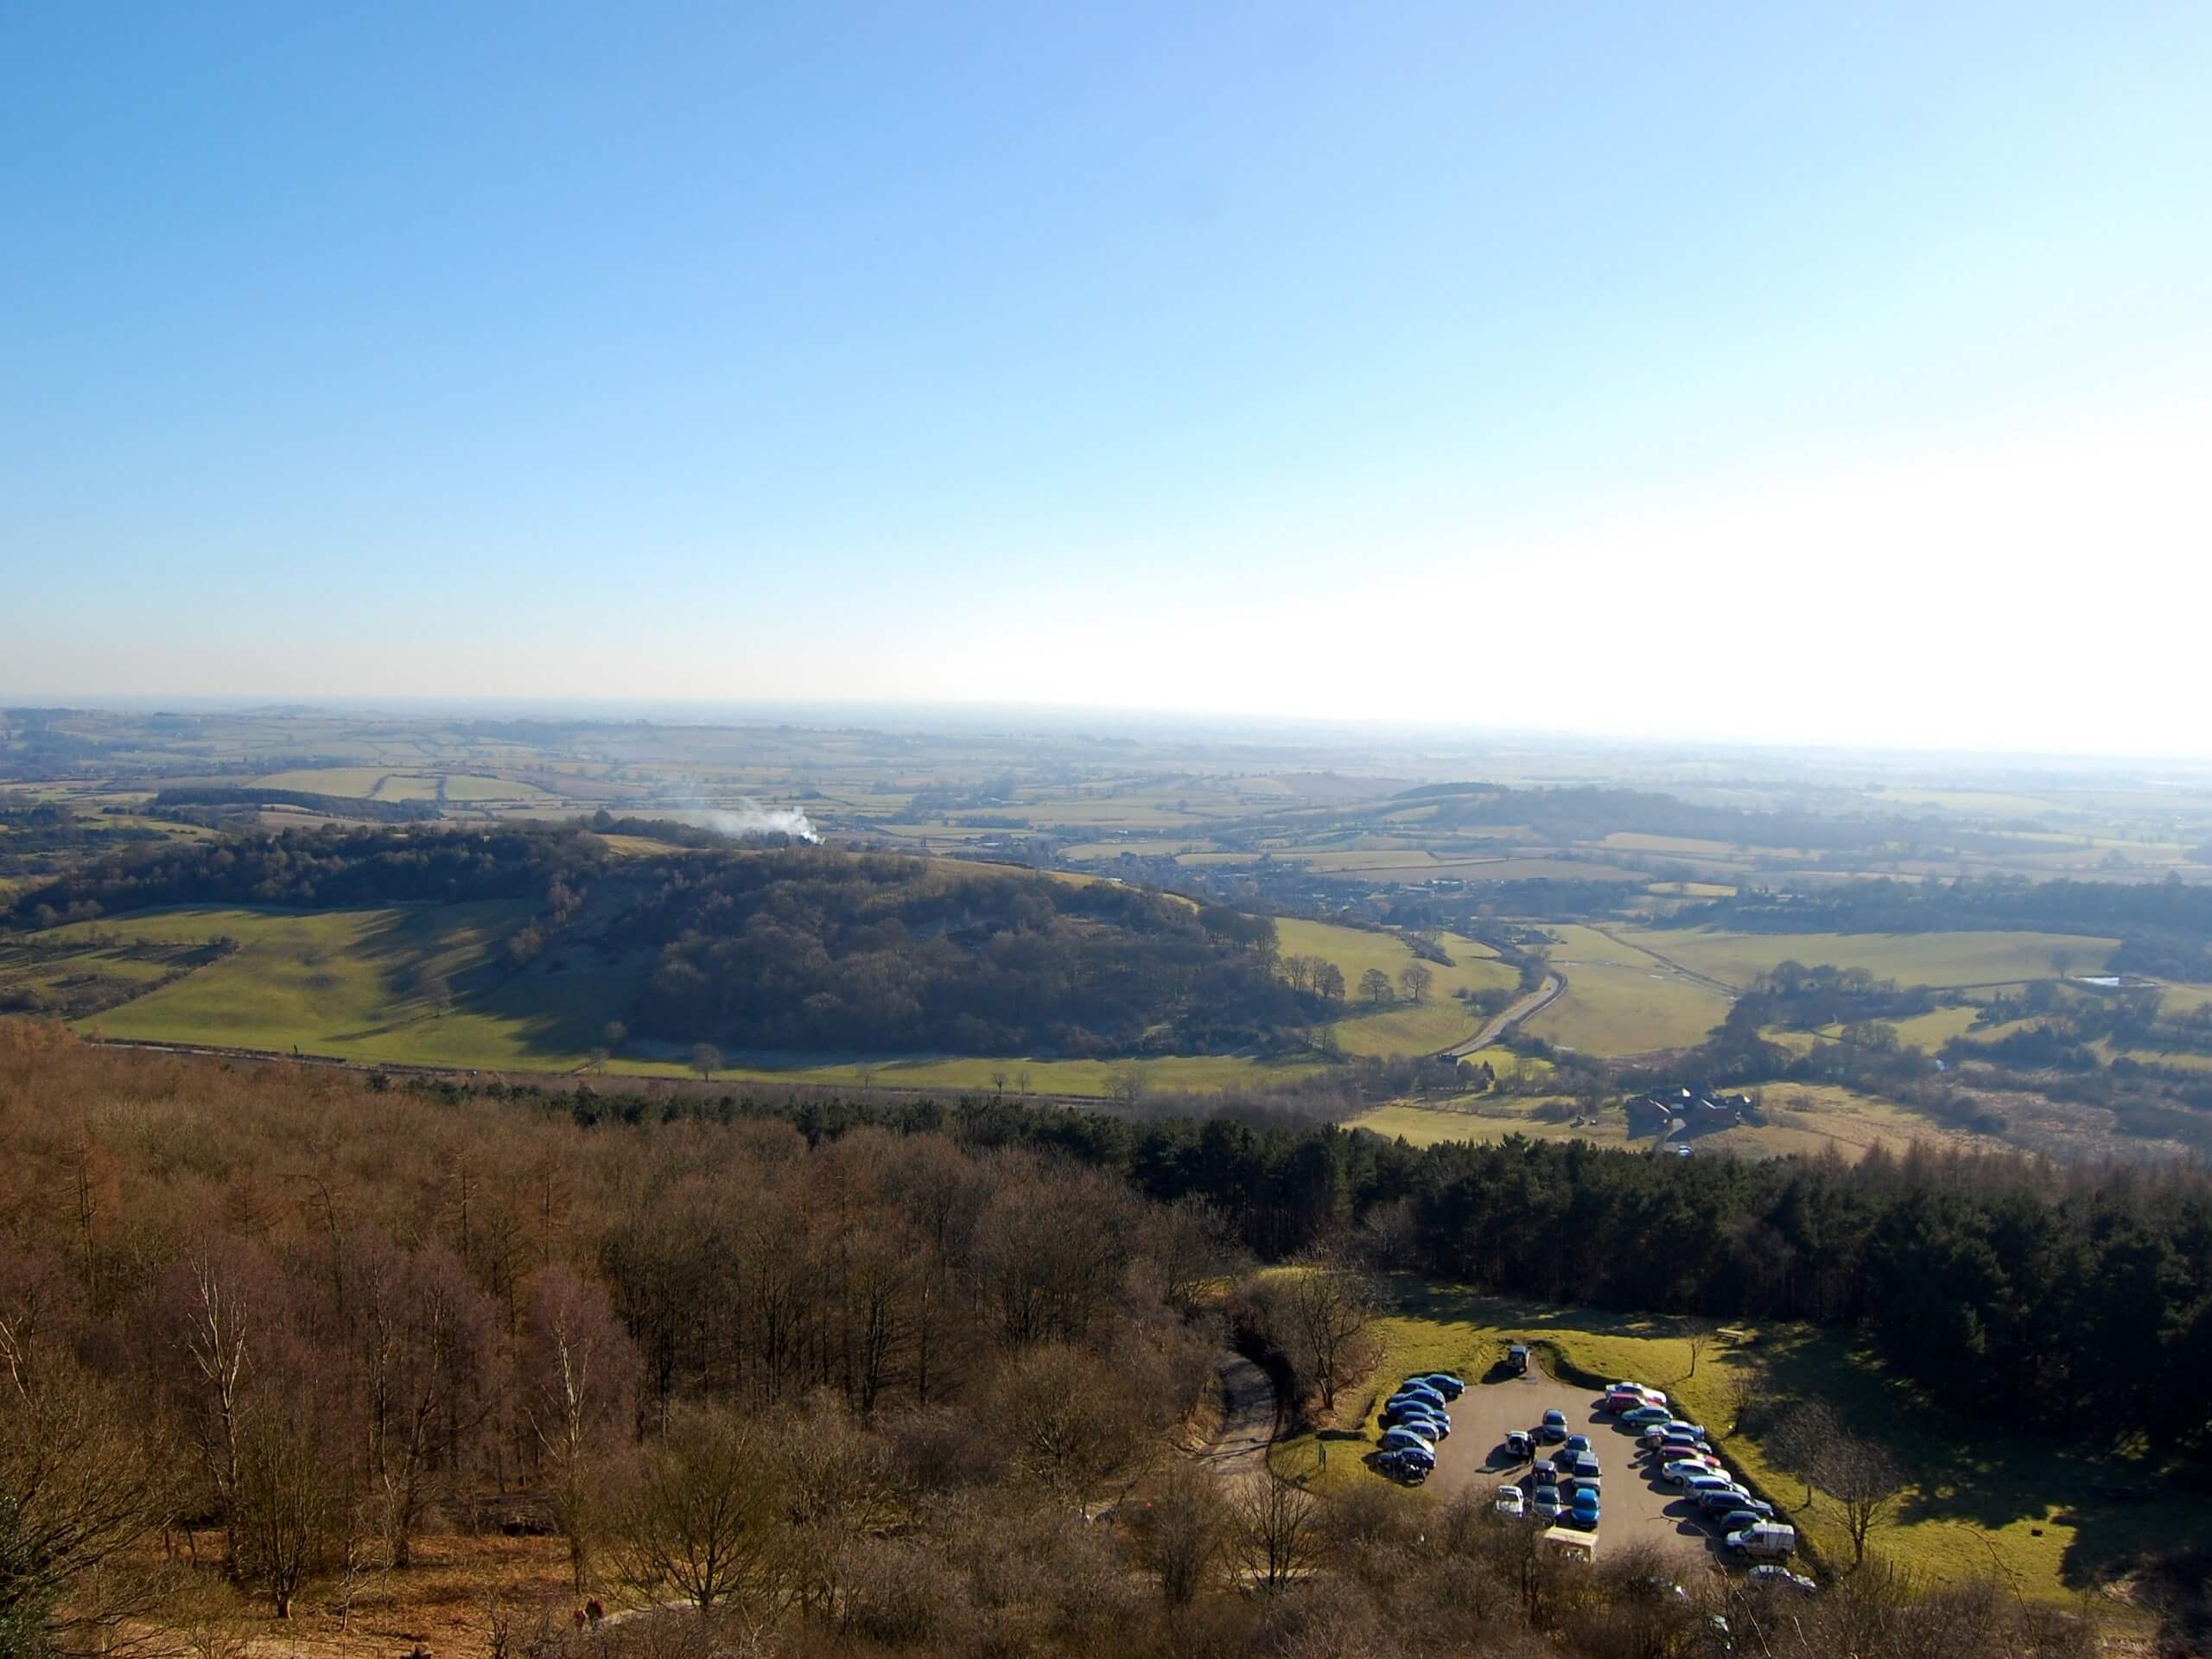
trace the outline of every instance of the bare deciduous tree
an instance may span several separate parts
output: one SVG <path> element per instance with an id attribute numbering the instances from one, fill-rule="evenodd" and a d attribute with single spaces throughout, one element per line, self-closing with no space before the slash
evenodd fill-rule
<path id="1" fill-rule="evenodd" d="M 1777 1464 L 1798 1477 L 1805 1490 L 1799 1508 L 1808 1508 L 1814 1502 L 1821 1460 L 1830 1442 L 1843 1433 L 1841 1423 L 1824 1401 L 1793 1401 L 1783 1413 L 1767 1444 Z"/>
<path id="2" fill-rule="evenodd" d="M 1433 971 L 1424 963 L 1417 961 L 1410 963 L 1398 976 L 1399 985 L 1409 1001 L 1418 1005 L 1426 1001 L 1433 980 Z"/>
<path id="3" fill-rule="evenodd" d="M 725 1407 L 685 1404 L 673 1408 L 666 1433 L 643 1453 L 634 1479 L 618 1510 L 613 1530 L 621 1579 L 639 1597 L 655 1600 L 671 1588 L 703 1612 L 733 1599 L 760 1605 L 772 1598 L 776 1500 L 752 1415 Z"/>
<path id="4" fill-rule="evenodd" d="M 690 1054 L 690 1066 L 703 1081 L 711 1081 L 725 1066 L 725 1058 L 720 1049 L 712 1044 L 702 1042 L 694 1046 Z"/>
<path id="5" fill-rule="evenodd" d="M 1765 1381 L 1763 1369 L 1753 1357 L 1740 1352 L 1728 1355 L 1725 1397 L 1730 1411 L 1730 1433 L 1741 1432 L 1764 1391 Z"/>
<path id="6" fill-rule="evenodd" d="M 1192 1604 L 1214 1574 L 1231 1541 L 1230 1507 L 1216 1478 L 1185 1462 L 1175 1465 L 1144 1512 L 1138 1541 L 1147 1565 L 1158 1575 L 1162 1598 L 1173 1608 Z"/>
<path id="7" fill-rule="evenodd" d="M 524 1324 L 521 1410 L 543 1465 L 556 1526 L 568 1543 L 573 1587 L 580 1593 L 588 1586 L 592 1545 L 601 1510 L 600 1481 L 606 1442 L 630 1409 L 639 1368 L 631 1341 L 613 1316 L 603 1289 L 553 1268 L 534 1281 Z"/>
<path id="8" fill-rule="evenodd" d="M 110 1388 L 83 1371 L 67 1353 L 39 1351 L 23 1332 L 23 1321 L 0 1319 L 0 1646 L 27 1651 L 113 1651 L 119 1626 L 150 1611 L 160 1586 L 143 1554 L 149 1537 L 168 1523 L 178 1495 L 162 1452 Z"/>
<path id="9" fill-rule="evenodd" d="M 993 1392 L 995 1421 L 1002 1425 L 1014 1471 L 1070 1506 L 1079 1506 L 1103 1479 L 1131 1459 L 1142 1440 L 1143 1426 L 1114 1371 L 1103 1362 L 1079 1349 L 1055 1342 L 1034 1345 L 1011 1359 Z"/>
<path id="10" fill-rule="evenodd" d="M 1232 1488 L 1233 1537 L 1240 1562 L 1246 1573 L 1262 1588 L 1276 1589 L 1289 1582 L 1307 1562 L 1315 1546 L 1319 1518 L 1319 1501 L 1296 1484 L 1264 1471 L 1245 1477 Z"/>
<path id="11" fill-rule="evenodd" d="M 241 1579 L 266 1596 L 275 1618 L 287 1620 L 302 1583 L 330 1556 L 341 1522 L 343 1481 L 326 1434 L 321 1393 L 313 1379 L 302 1379 L 286 1399 L 268 1401 L 248 1419 L 239 1446 L 237 1495 L 238 1567 Z"/>
<path id="12" fill-rule="evenodd" d="M 1312 1255 L 1294 1266 L 1288 1278 L 1288 1308 L 1299 1351 L 1294 1357 L 1319 1394 L 1323 1410 L 1332 1411 L 1337 1389 L 1347 1375 L 1361 1367 L 1376 1314 L 1372 1291 L 1363 1276 L 1325 1255 Z"/>
<path id="13" fill-rule="evenodd" d="M 1819 1484 L 1837 1499 L 1844 1510 L 1845 1523 L 1853 1545 L 1855 1566 L 1865 1564 L 1871 1534 L 1887 1516 L 1907 1484 L 1903 1471 L 1889 1450 L 1878 1442 L 1845 1433 L 1832 1440 L 1816 1467 Z"/>
<path id="14" fill-rule="evenodd" d="M 355 1304 L 367 1421 L 368 1477 L 378 1497 L 378 1520 L 393 1568 L 410 1566 L 412 1541 L 435 1477 L 458 1468 L 465 1446 L 488 1408 L 493 1314 L 457 1259 L 438 1244 L 404 1255 L 390 1245 L 372 1241 L 355 1247 Z"/>
<path id="15" fill-rule="evenodd" d="M 1700 1359 L 1710 1345 L 1715 1334 L 1715 1327 L 1710 1321 L 1700 1319 L 1692 1319 L 1683 1322 L 1681 1330 L 1689 1354 L 1688 1377 L 1694 1377 Z"/>

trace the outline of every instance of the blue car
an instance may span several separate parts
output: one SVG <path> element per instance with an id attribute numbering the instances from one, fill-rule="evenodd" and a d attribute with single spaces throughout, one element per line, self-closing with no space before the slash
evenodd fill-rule
<path id="1" fill-rule="evenodd" d="M 1451 1373 L 1437 1372 L 1416 1380 L 1422 1382 L 1441 1393 L 1447 1402 L 1457 1399 L 1464 1391 L 1465 1385 L 1463 1380 Z"/>
<path id="2" fill-rule="evenodd" d="M 1586 1530 L 1596 1530 L 1600 1524 L 1601 1509 L 1598 1493 L 1586 1488 L 1578 1488 L 1573 1495 L 1567 1510 L 1562 1518 L 1567 1523 Z"/>
<path id="3" fill-rule="evenodd" d="M 1592 1450 L 1592 1443 L 1586 1435 L 1580 1433 L 1568 1435 L 1562 1446 L 1562 1454 L 1569 1458 Z"/>
<path id="4" fill-rule="evenodd" d="M 1433 1458 L 1412 1447 L 1378 1453 L 1374 1465 L 1380 1471 L 1411 1483 L 1419 1483 L 1433 1471 L 1434 1465 Z"/>
<path id="5" fill-rule="evenodd" d="M 1408 1427 L 1395 1427 L 1386 1432 L 1382 1439 L 1381 1445 L 1385 1451 L 1416 1449 L 1433 1458 L 1433 1443 L 1428 1438 Z"/>
<path id="6" fill-rule="evenodd" d="M 1448 1403 L 1441 1393 L 1422 1382 L 1410 1382 L 1404 1385 L 1391 1397 L 1394 1402 L 1417 1400 L 1430 1403 L 1441 1410 Z"/>
<path id="7" fill-rule="evenodd" d="M 1448 1438 L 1451 1429 L 1449 1418 L 1435 1413 L 1416 1414 L 1399 1419 L 1399 1425 L 1411 1428 L 1433 1440 Z"/>

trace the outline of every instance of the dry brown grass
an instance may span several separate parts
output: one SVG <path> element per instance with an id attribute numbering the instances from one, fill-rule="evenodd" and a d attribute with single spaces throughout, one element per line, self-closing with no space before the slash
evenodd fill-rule
<path id="1" fill-rule="evenodd" d="M 570 1591 L 563 1544 L 558 1537 L 512 1537 L 500 1535 L 431 1534 L 417 1539 L 415 1564 L 404 1572 L 368 1572 L 355 1585 L 350 1618 L 340 1623 L 344 1585 L 335 1575 L 315 1580 L 302 1594 L 289 1621 L 271 1618 L 265 1604 L 226 1587 L 209 1572 L 207 1585 L 179 1611 L 194 1621 L 184 1635 L 207 1655 L 300 1656 L 345 1659 L 404 1655 L 419 1644 L 441 1659 L 480 1659 L 490 1652 L 493 1609 L 498 1608 L 518 1634 L 543 1622 L 564 1626 L 577 1599 Z M 203 1539 L 202 1559 L 212 1559 L 213 1539 Z"/>

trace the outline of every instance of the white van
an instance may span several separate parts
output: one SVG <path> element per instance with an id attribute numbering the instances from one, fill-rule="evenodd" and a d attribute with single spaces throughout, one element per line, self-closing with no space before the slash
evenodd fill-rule
<path id="1" fill-rule="evenodd" d="M 1797 1537 L 1795 1528 L 1788 1524 L 1771 1521 L 1761 1521 L 1727 1535 L 1725 1545 L 1732 1553 L 1759 1559 L 1778 1560 L 1790 1556 L 1796 1548 Z"/>

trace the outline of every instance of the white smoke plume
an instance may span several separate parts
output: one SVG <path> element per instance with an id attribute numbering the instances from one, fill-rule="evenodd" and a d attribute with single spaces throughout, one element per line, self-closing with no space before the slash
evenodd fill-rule
<path id="1" fill-rule="evenodd" d="M 686 814 L 714 830 L 736 840 L 765 834 L 783 834 L 810 843 L 818 843 L 820 837 L 804 811 L 791 807 L 765 807 L 750 801 L 741 801 L 734 809 L 712 809 Z"/>

